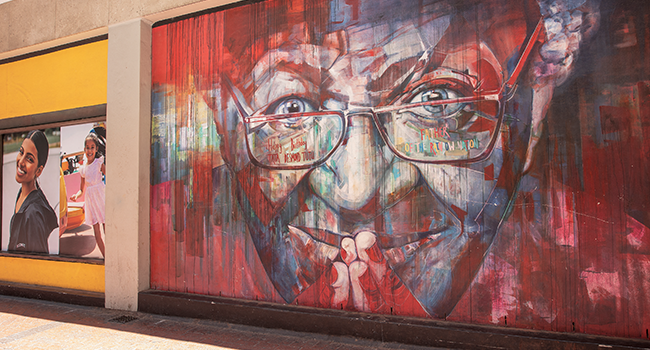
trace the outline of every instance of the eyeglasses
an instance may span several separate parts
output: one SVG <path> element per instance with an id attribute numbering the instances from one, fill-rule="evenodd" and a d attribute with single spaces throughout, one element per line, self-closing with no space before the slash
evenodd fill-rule
<path id="1" fill-rule="evenodd" d="M 436 84 L 412 92 L 407 96 L 388 105 L 360 110 L 324 110 L 300 112 L 302 100 L 291 97 L 284 99 L 279 113 L 267 114 L 265 110 L 249 114 L 240 101 L 244 99 L 228 78 L 224 76 L 225 86 L 231 93 L 235 106 L 242 117 L 245 128 L 247 150 L 252 163 L 260 167 L 275 169 L 305 169 L 317 166 L 326 161 L 343 142 L 349 123 L 349 116 L 364 114 L 371 117 L 383 140 L 395 155 L 404 160 L 421 163 L 443 164 L 476 162 L 487 158 L 494 148 L 503 120 L 505 103 L 514 92 L 518 78 L 542 29 L 544 19 L 541 19 L 529 37 L 512 74 L 501 86 L 490 91 L 476 88 L 481 80 L 462 72 L 438 67 L 434 72 Z M 423 64 L 419 64 L 413 73 L 423 70 Z"/>

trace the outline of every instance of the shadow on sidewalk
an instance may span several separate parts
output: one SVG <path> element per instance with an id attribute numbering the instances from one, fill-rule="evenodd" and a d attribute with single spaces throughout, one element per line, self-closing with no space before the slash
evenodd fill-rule
<path id="1" fill-rule="evenodd" d="M 21 339 L 29 337 L 31 343 L 40 336 L 46 341 L 52 341 L 53 334 L 63 339 L 71 336 L 57 331 L 55 326 L 45 326 L 34 319 L 47 320 L 72 325 L 74 332 L 82 334 L 88 332 L 85 327 L 95 327 L 109 330 L 112 344 L 117 344 L 132 341 L 134 333 L 146 341 L 142 344 L 138 343 L 138 348 L 147 348 L 146 344 L 152 341 L 144 337 L 162 338 L 173 341 L 196 343 L 234 349 L 379 349 L 432 349 L 424 347 L 393 343 L 385 343 L 348 337 L 330 336 L 320 334 L 302 333 L 283 330 L 261 328 L 224 323 L 212 320 L 201 320 L 91 307 L 57 303 L 46 301 L 0 295 L 0 325 L 7 325 L 8 319 L 2 320 L 4 315 L 14 315 L 12 327 L 0 326 L 0 345 L 9 344 L 24 348 Z M 100 348 L 85 339 L 82 348 Z M 157 343 L 150 348 L 167 347 L 165 344 Z M 66 344 L 62 348 L 75 348 L 73 344 Z"/>

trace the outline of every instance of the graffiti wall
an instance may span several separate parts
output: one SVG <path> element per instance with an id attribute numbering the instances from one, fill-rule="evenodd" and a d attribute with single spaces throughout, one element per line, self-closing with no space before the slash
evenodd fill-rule
<path id="1" fill-rule="evenodd" d="M 375 1 L 271 0 L 244 4 L 153 27 L 153 54 L 151 221 L 151 288 L 156 289 L 385 314 L 405 315 L 476 323 L 647 338 L 650 317 L 650 215 L 649 146 L 645 140 L 650 131 L 650 12 L 642 1 L 548 0 L 488 0 L 484 1 L 388 0 Z"/>

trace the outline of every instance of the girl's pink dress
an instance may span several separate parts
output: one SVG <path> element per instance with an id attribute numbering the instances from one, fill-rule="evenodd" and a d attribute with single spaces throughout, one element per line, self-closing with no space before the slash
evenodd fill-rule
<path id="1" fill-rule="evenodd" d="M 85 164 L 79 167 L 79 172 L 82 177 L 85 178 L 85 220 L 87 225 L 101 224 L 105 223 L 105 185 L 102 179 L 101 166 L 104 162 L 104 157 L 100 156 L 99 158 L 95 158 L 91 164 L 87 164 L 87 158 Z"/>

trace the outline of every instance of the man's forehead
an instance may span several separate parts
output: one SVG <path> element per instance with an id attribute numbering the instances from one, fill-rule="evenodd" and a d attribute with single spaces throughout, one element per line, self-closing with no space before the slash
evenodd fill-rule
<path id="1" fill-rule="evenodd" d="M 480 4 L 499 0 L 465 2 L 462 6 L 445 1 L 373 1 L 377 8 L 365 12 L 365 6 L 369 6 L 367 1 L 343 1 L 333 0 L 329 12 L 343 14 L 338 22 L 335 15 L 330 16 L 330 24 L 320 28 L 323 32 L 319 32 L 307 22 L 293 22 L 285 27 L 289 31 L 268 33 L 267 43 L 276 42 L 276 46 L 268 44 L 266 52 L 253 59 L 249 78 L 253 85 L 269 84 L 275 70 L 290 70 L 294 76 L 303 75 L 310 67 L 326 73 L 335 90 L 346 90 L 335 85 L 355 83 L 375 92 L 392 90 L 426 53 L 430 56 L 435 53 L 439 65 L 460 71 L 471 71 L 476 67 L 481 56 L 490 56 L 490 64 L 496 73 L 505 76 L 508 59 L 518 51 L 526 36 L 526 19 L 491 18 L 490 23 L 478 23 Z M 514 6 L 509 9 L 510 18 L 521 13 Z M 388 2 L 396 11 L 386 11 L 380 8 Z M 350 12 L 355 5 L 360 12 Z M 404 5 L 416 5 L 414 10 Z M 383 11 L 384 16 L 374 18 Z M 399 10 L 405 6 L 409 10 Z M 445 59 L 452 56 L 453 60 Z"/>
<path id="2" fill-rule="evenodd" d="M 460 51 L 467 51 L 468 47 L 482 45 L 491 49 L 490 45 L 485 45 L 485 38 L 480 35 L 473 24 L 468 22 L 464 16 L 448 14 L 444 16 L 409 18 L 405 19 L 401 18 L 388 21 L 354 25 L 323 36 L 323 40 L 319 44 L 312 41 L 307 36 L 289 35 L 300 39 L 268 52 L 257 62 L 254 72 L 265 73 L 271 66 L 282 65 L 288 63 L 306 65 L 327 70 L 336 70 L 333 64 L 344 62 L 346 70 L 352 70 L 355 75 L 371 73 L 377 77 L 395 64 L 414 58 L 419 59 L 428 51 L 430 56 L 434 53 L 440 57 L 456 54 Z M 303 31 L 301 26 L 294 26 L 293 30 Z M 506 41 L 491 41 L 500 45 Z"/>
<path id="3" fill-rule="evenodd" d="M 458 11 L 457 5 L 468 1 L 428 0 L 421 0 L 417 1 L 409 0 L 386 0 L 382 1 L 370 0 L 331 0 L 330 4 L 329 29 L 333 31 L 349 28 L 352 25 L 359 25 L 383 22 L 401 21 L 407 19 L 412 19 L 424 16 L 430 18 L 443 17 Z M 465 3 L 462 7 L 468 7 Z"/>
<path id="4" fill-rule="evenodd" d="M 484 43 L 495 53 L 501 64 L 505 66 L 506 61 L 523 42 L 526 36 L 527 24 L 520 6 L 508 6 L 507 13 L 502 16 L 492 16 L 487 19 L 481 11 L 487 6 L 504 5 L 506 1 L 494 0 L 480 1 L 456 1 L 452 7 L 448 1 L 417 2 L 411 1 L 377 1 L 370 14 L 359 13 L 357 20 L 337 20 L 332 17 L 330 29 L 343 33 L 343 39 L 336 42 L 322 41 L 323 46 L 327 46 L 331 49 L 339 49 L 349 54 L 380 50 L 386 57 L 386 64 L 389 65 L 400 60 L 422 54 L 424 51 L 434 48 L 441 53 L 453 52 L 470 44 Z M 372 13 L 382 13 L 380 8 L 387 3 L 398 5 L 413 5 L 418 11 L 396 9 L 375 17 Z M 331 6 L 341 12 L 343 6 L 335 0 L 336 6 Z M 348 10 L 353 2 L 348 0 L 344 4 Z M 340 47 L 331 47 L 333 43 Z M 360 1 L 362 5 L 367 1 Z"/>
<path id="5" fill-rule="evenodd" d="M 451 15 L 446 15 L 441 17 L 431 18 L 420 21 L 413 19 L 399 21 L 398 23 L 376 23 L 369 25 L 355 27 L 351 27 L 346 30 L 349 51 L 353 52 L 357 52 L 379 47 L 389 56 L 398 55 L 400 52 L 409 56 L 413 53 L 421 52 L 427 48 L 436 46 L 444 34 L 449 28 Z"/>

